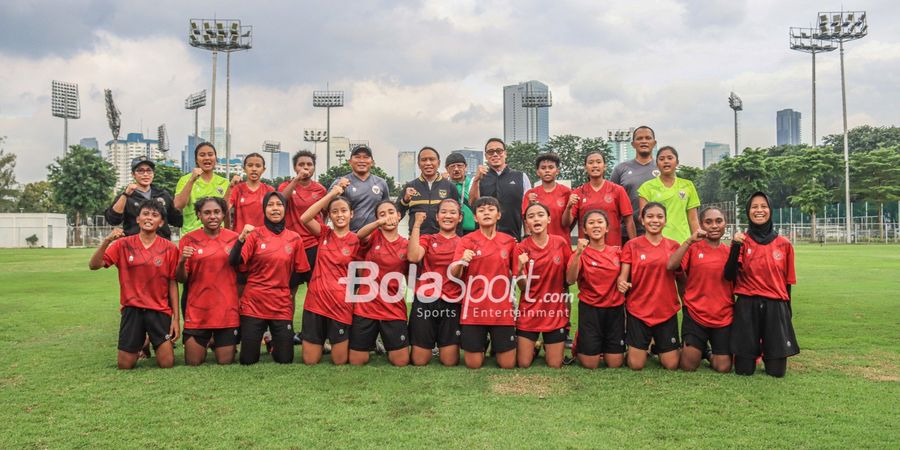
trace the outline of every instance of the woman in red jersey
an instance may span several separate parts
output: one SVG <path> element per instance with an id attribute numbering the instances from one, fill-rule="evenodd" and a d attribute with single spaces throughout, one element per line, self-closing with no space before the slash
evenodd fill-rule
<path id="1" fill-rule="evenodd" d="M 440 362 L 446 366 L 456 366 L 459 361 L 461 290 L 448 276 L 448 267 L 453 260 L 454 253 L 460 239 L 456 232 L 457 227 L 462 219 L 460 204 L 452 199 L 445 199 L 440 203 L 436 218 L 440 229 L 439 233 L 428 235 L 420 235 L 421 226 L 426 217 L 426 212 L 415 213 L 413 228 L 408 242 L 407 257 L 410 263 L 421 263 L 422 268 L 418 278 L 421 285 L 417 289 L 409 320 L 410 342 L 412 346 L 411 359 L 413 365 L 427 365 L 432 356 L 432 350 L 437 344 Z M 430 279 L 433 284 L 424 283 Z"/>
<path id="2" fill-rule="evenodd" d="M 390 363 L 396 366 L 406 366 L 409 362 L 409 345 L 405 296 L 405 283 L 409 267 L 407 256 L 408 241 L 398 234 L 399 211 L 391 200 L 385 200 L 376 205 L 376 221 L 362 227 L 357 234 L 363 245 L 361 252 L 364 260 L 372 265 L 371 272 L 367 276 L 373 278 L 375 289 L 365 282 L 361 284 L 356 294 L 358 300 L 353 303 L 353 315 L 350 333 L 350 345 L 349 362 L 354 365 L 363 365 L 368 362 L 370 350 L 374 350 L 379 334 L 384 345 Z"/>
<path id="3" fill-rule="evenodd" d="M 796 284 L 793 247 L 788 239 L 778 235 L 773 226 L 769 199 L 763 192 L 757 192 L 750 197 L 746 211 L 749 221 L 749 227 L 746 233 L 739 232 L 735 234 L 725 269 L 725 278 L 736 281 L 734 291 L 737 297 L 735 301 L 731 340 L 731 350 L 735 357 L 735 372 L 740 375 L 752 375 L 756 367 L 756 359 L 762 356 L 767 374 L 776 377 L 782 377 L 786 374 L 787 358 L 800 352 L 792 322 L 791 286 Z"/>
<path id="4" fill-rule="evenodd" d="M 293 155 L 293 164 L 296 175 L 292 180 L 283 182 L 277 190 L 282 192 L 288 203 L 288 207 L 286 227 L 300 235 L 303 240 L 303 244 L 311 270 L 299 275 L 299 279 L 294 282 L 295 287 L 310 281 L 315 265 L 318 241 L 318 237 L 311 234 L 301 219 L 304 212 L 314 203 L 327 194 L 327 189 L 313 179 L 315 173 L 316 155 L 308 150 L 301 150 Z M 320 225 L 324 224 L 325 215 L 320 212 L 315 218 Z M 291 293 L 296 296 L 296 288 Z"/>
<path id="5" fill-rule="evenodd" d="M 619 291 L 626 295 L 626 344 L 630 347 L 627 356 L 629 368 L 640 371 L 646 363 L 648 349 L 652 340 L 658 353 L 660 362 L 666 369 L 677 370 L 679 362 L 679 348 L 677 314 L 680 305 L 675 283 L 674 273 L 665 269 L 670 256 L 680 247 L 677 242 L 662 236 L 662 231 L 666 224 L 666 208 L 661 204 L 652 202 L 645 205 L 641 212 L 641 220 L 647 234 L 628 241 L 622 250 L 620 275 L 617 282 Z"/>
<path id="6" fill-rule="evenodd" d="M 498 364 L 502 368 L 514 368 L 516 363 L 515 312 L 512 301 L 512 273 L 514 265 L 515 238 L 496 229 L 501 214 L 498 199 L 488 196 L 477 198 L 473 205 L 479 229 L 461 238 L 454 254 L 454 261 L 451 265 L 451 273 L 454 279 L 465 286 L 463 307 L 460 320 L 461 326 L 461 346 L 464 352 L 464 360 L 467 368 L 480 368 L 483 364 L 488 335 Z"/>
<path id="7" fill-rule="evenodd" d="M 524 193 L 522 204 L 523 217 L 525 211 L 531 203 L 540 203 L 550 210 L 552 218 L 548 227 L 550 235 L 556 235 L 568 239 L 570 235 L 571 223 L 564 225 L 563 221 L 564 211 L 572 191 L 569 187 L 557 182 L 561 164 L 559 156 L 554 153 L 545 153 L 535 157 L 535 172 L 541 182 Z"/>
<path id="8" fill-rule="evenodd" d="M 616 368 L 623 366 L 625 350 L 625 296 L 618 290 L 616 281 L 620 271 L 621 249 L 617 246 L 608 245 L 606 240 L 609 224 L 607 213 L 602 210 L 591 210 L 582 215 L 582 230 L 587 239 L 580 239 L 575 253 L 571 258 L 567 270 L 567 282 L 577 283 L 579 288 L 578 319 L 578 328 L 575 351 L 581 365 L 586 368 L 593 369 L 600 367 L 601 360 L 605 361 L 607 367 Z"/>
<path id="9" fill-rule="evenodd" d="M 309 271 L 309 267 L 300 236 L 285 228 L 285 199 L 279 192 L 268 192 L 262 201 L 265 216 L 263 228 L 245 224 L 243 229 L 230 253 L 230 263 L 248 274 L 247 284 L 240 298 L 240 318 L 241 350 L 239 359 L 241 364 L 255 364 L 260 358 L 260 343 L 266 330 L 270 331 L 273 360 L 279 363 L 291 363 L 294 357 L 293 348 L 293 324 L 294 305 L 290 286 L 293 274 Z"/>
<path id="10" fill-rule="evenodd" d="M 346 297 L 347 285 L 339 283 L 342 279 L 346 281 L 349 263 L 357 257 L 360 247 L 360 239 L 349 228 L 353 213 L 349 200 L 341 195 L 349 184 L 349 179 L 341 178 L 328 194 L 314 203 L 302 214 L 301 219 L 311 234 L 318 237 L 318 250 L 315 266 L 305 299 L 302 323 L 302 343 L 303 360 L 305 364 L 317 364 L 321 359 L 326 339 L 331 342 L 331 359 L 334 364 L 341 365 L 348 362 L 348 342 L 353 315 L 353 304 L 348 302 Z M 318 222 L 317 217 L 323 209 L 327 211 L 333 228 Z"/>
<path id="11" fill-rule="evenodd" d="M 519 367 L 529 368 L 535 356 L 535 345 L 542 334 L 547 366 L 558 368 L 562 366 L 565 352 L 565 341 L 568 335 L 566 328 L 569 320 L 569 309 L 567 303 L 570 298 L 566 281 L 566 265 L 572 253 L 568 239 L 549 233 L 550 223 L 552 219 L 550 211 L 546 206 L 540 203 L 532 203 L 525 210 L 525 228 L 531 234 L 515 247 L 517 284 L 521 290 L 516 321 L 517 347 L 517 362 Z"/>
<path id="12" fill-rule="evenodd" d="M 230 183 L 228 203 L 228 212 L 235 214 L 231 229 L 240 232 L 246 223 L 258 228 L 264 226 L 264 212 L 258 207 L 267 193 L 274 191 L 272 187 L 260 181 L 265 169 L 265 161 L 260 153 L 252 153 L 243 158 L 243 168 L 247 181 L 243 181 L 241 175 L 234 175 Z"/>
<path id="13" fill-rule="evenodd" d="M 573 189 L 562 219 L 563 226 L 567 227 L 574 223 L 581 223 L 585 214 L 590 211 L 597 210 L 603 210 L 609 220 L 605 239 L 608 245 L 622 247 L 622 232 L 623 224 L 629 239 L 636 235 L 633 217 L 633 209 L 628 195 L 622 186 L 605 179 L 606 164 L 602 152 L 592 152 L 585 156 L 585 171 L 590 180 L 577 188 Z M 584 237 L 583 230 L 578 235 Z"/>
<path id="14" fill-rule="evenodd" d="M 221 364 L 229 364 L 233 362 L 239 337 L 240 316 L 235 269 L 229 262 L 229 254 L 239 235 L 223 226 L 227 204 L 221 197 L 206 197 L 197 201 L 193 207 L 204 227 L 186 234 L 179 241 L 181 254 L 176 271 L 176 279 L 182 283 L 191 282 L 191 289 L 187 296 L 184 318 L 183 341 L 185 348 L 185 363 L 194 366 L 204 363 L 211 342 L 217 362 Z"/>
<path id="15" fill-rule="evenodd" d="M 729 253 L 728 247 L 720 241 L 726 226 L 725 217 L 721 210 L 715 207 L 707 207 L 699 213 L 700 227 L 669 259 L 667 267 L 670 271 L 682 270 L 686 275 L 686 285 L 683 299 L 681 336 L 683 345 L 680 361 L 680 369 L 687 371 L 694 371 L 700 366 L 704 351 L 709 344 L 712 350 L 711 367 L 718 372 L 729 372 L 731 368 L 731 354 L 730 345 L 733 310 L 733 283 L 724 278 L 723 272 Z"/>
<path id="16" fill-rule="evenodd" d="M 174 364 L 174 343 L 179 335 L 178 289 L 175 274 L 178 257 L 177 247 L 169 241 L 156 235 L 157 230 L 163 225 L 166 215 L 164 207 L 155 200 L 144 200 L 140 205 L 137 220 L 140 229 L 140 233 L 125 237 L 122 229 L 116 228 L 105 238 L 90 259 L 89 268 L 95 270 L 113 265 L 117 267 L 120 286 L 121 319 L 120 324 L 117 363 L 119 369 L 131 369 L 135 367 L 147 334 L 156 351 L 158 367 L 171 368 Z"/>

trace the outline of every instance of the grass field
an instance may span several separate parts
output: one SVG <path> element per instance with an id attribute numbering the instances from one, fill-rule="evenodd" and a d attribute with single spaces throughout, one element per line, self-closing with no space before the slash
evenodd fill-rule
<path id="1" fill-rule="evenodd" d="M 588 371 L 574 365 L 555 371 L 540 364 L 528 370 L 502 371 L 491 366 L 477 371 L 439 366 L 392 368 L 379 356 L 366 368 L 274 364 L 267 358 L 254 367 L 204 365 L 198 368 L 184 367 L 180 348 L 176 369 L 160 371 L 151 360 L 129 372 L 115 370 L 118 317 L 118 294 L 115 269 L 91 273 L 86 266 L 92 250 L 1 250 L 0 262 L 0 448 L 89 447 L 209 448 L 410 447 L 486 448 L 609 447 L 898 448 L 900 436 L 900 246 L 799 246 L 793 312 L 802 354 L 791 359 L 787 378 L 774 380 L 758 371 L 754 377 L 715 374 L 705 366 L 697 373 L 665 372 L 655 362 L 638 374 L 625 369 Z"/>

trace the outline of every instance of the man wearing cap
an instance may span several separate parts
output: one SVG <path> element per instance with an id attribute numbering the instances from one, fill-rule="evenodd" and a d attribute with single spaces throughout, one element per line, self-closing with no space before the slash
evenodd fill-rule
<path id="1" fill-rule="evenodd" d="M 466 234 L 475 230 L 477 226 L 474 220 L 474 215 L 469 206 L 469 192 L 471 187 L 472 179 L 467 176 L 467 162 L 464 156 L 456 151 L 447 156 L 445 164 L 446 176 L 455 186 L 460 199 L 463 218 L 461 225 L 462 234 Z"/>
<path id="2" fill-rule="evenodd" d="M 506 233 L 520 241 L 522 237 L 522 204 L 525 192 L 532 188 L 531 183 L 527 175 L 522 172 L 508 168 L 505 143 L 499 138 L 490 138 L 485 145 L 485 158 L 488 164 L 480 166 L 474 177 L 470 191 L 469 199 L 473 204 L 481 196 L 493 196 L 500 202 L 501 216 L 497 226 L 498 231 Z"/>
<path id="3" fill-rule="evenodd" d="M 350 225 L 351 231 L 356 232 L 364 226 L 377 220 L 376 213 L 377 204 L 384 200 L 389 200 L 389 189 L 385 180 L 369 172 L 374 162 L 372 151 L 367 145 L 359 145 L 352 150 L 349 162 L 352 172 L 342 177 L 347 179 L 351 182 L 344 191 L 343 196 L 349 199 L 353 213 Z M 330 190 L 341 178 L 337 178 L 332 184 Z"/>
<path id="4" fill-rule="evenodd" d="M 400 193 L 397 203 L 397 208 L 402 217 L 408 213 L 412 219 L 418 211 L 426 213 L 426 217 L 421 226 L 420 231 L 422 235 L 439 233 L 440 229 L 436 218 L 440 203 L 447 198 L 460 201 L 459 194 L 454 184 L 439 174 L 440 154 L 433 148 L 427 146 L 418 151 L 417 162 L 421 175 L 417 178 L 406 183 Z M 409 231 L 412 232 L 415 220 L 409 220 Z"/>
<path id="5" fill-rule="evenodd" d="M 159 188 L 152 184 L 154 177 L 155 163 L 145 157 L 139 157 L 132 160 L 131 166 L 134 182 L 125 187 L 124 192 L 117 196 L 113 203 L 105 212 L 106 221 L 111 225 L 123 224 L 124 236 L 136 235 L 141 231 L 136 220 L 139 215 L 141 201 L 152 199 L 160 203 L 166 211 L 165 223 L 157 231 L 158 236 L 171 240 L 171 227 L 181 227 L 183 222 L 182 214 L 174 205 L 173 197 L 167 190 Z"/>

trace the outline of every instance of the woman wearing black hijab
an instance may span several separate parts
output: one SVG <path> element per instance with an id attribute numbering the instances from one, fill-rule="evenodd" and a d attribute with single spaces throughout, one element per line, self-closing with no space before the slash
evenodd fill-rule
<path id="1" fill-rule="evenodd" d="M 725 278 L 735 282 L 735 294 L 734 317 L 732 326 L 731 349 L 735 357 L 735 372 L 740 375 L 753 375 L 758 357 L 762 356 L 767 374 L 776 377 L 784 377 L 787 367 L 787 357 L 799 354 L 799 349 L 792 323 L 791 296 L 791 285 L 796 284 L 793 247 L 788 239 L 778 235 L 773 226 L 769 200 L 765 193 L 757 192 L 750 196 L 747 208 L 749 227 L 746 233 L 738 232 L 734 236 L 728 261 L 725 267 Z"/>
<path id="2" fill-rule="evenodd" d="M 294 303 L 291 293 L 291 278 L 296 273 L 309 272 L 309 267 L 301 237 L 295 232 L 285 229 L 285 199 L 279 192 L 268 192 L 263 199 L 264 227 L 255 227 L 249 224 L 245 225 L 230 253 L 230 263 L 248 274 L 247 282 L 240 299 L 241 364 L 252 364 L 258 362 L 260 355 L 260 343 L 267 328 L 272 336 L 272 359 L 279 363 L 291 363 L 293 359 L 293 322 Z"/>

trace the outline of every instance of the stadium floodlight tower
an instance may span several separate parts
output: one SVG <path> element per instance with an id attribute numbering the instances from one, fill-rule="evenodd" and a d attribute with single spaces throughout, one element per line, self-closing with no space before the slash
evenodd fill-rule
<path id="1" fill-rule="evenodd" d="M 113 147 L 117 147 L 117 142 L 120 131 L 121 119 L 121 113 L 115 105 L 112 94 L 111 89 L 104 89 L 105 97 L 106 113 L 109 128 L 113 137 Z"/>
<path id="2" fill-rule="evenodd" d="M 206 89 L 192 94 L 185 99 L 185 109 L 194 111 L 195 116 L 194 127 L 194 135 L 195 139 L 199 139 L 198 118 L 199 107 L 200 108 L 206 105 Z"/>
<path id="3" fill-rule="evenodd" d="M 336 107 L 344 107 L 344 91 L 328 90 L 323 91 L 313 91 L 313 107 L 326 108 L 326 168 L 326 172 L 331 166 L 330 135 L 330 109 Z"/>
<path id="4" fill-rule="evenodd" d="M 211 104 L 210 133 L 210 140 L 215 147 L 215 100 L 217 53 L 221 51 L 226 53 L 226 125 L 225 129 L 226 149 L 226 161 L 230 161 L 231 154 L 230 143 L 230 56 L 232 52 L 252 49 L 252 26 L 242 26 L 240 20 L 232 19 L 190 19 L 189 41 L 191 46 L 211 51 L 213 62 Z M 226 164 L 226 177 L 230 179 L 230 164 Z"/>
<path id="5" fill-rule="evenodd" d="M 812 57 L 812 117 L 811 121 L 812 137 L 812 144 L 814 148 L 817 144 L 816 125 L 816 53 L 825 53 L 837 49 L 832 41 L 821 39 L 816 29 L 810 28 L 804 28 L 792 27 L 789 29 L 790 49 L 810 53 Z"/>
<path id="6" fill-rule="evenodd" d="M 817 32 L 819 38 L 838 42 L 840 55 L 843 125 L 843 145 L 845 176 L 845 219 L 846 243 L 852 243 L 852 207 L 850 199 L 849 156 L 846 93 L 846 84 L 844 64 L 844 42 L 860 39 L 866 36 L 868 31 L 867 16 L 866 11 L 841 11 L 837 12 L 818 12 L 818 28 Z"/>
<path id="7" fill-rule="evenodd" d="M 734 136 L 735 134 L 734 142 L 735 148 L 734 155 L 736 158 L 739 154 L 739 129 L 738 112 L 743 110 L 743 106 L 742 99 L 736 94 L 732 91 L 729 96 L 728 100 L 729 102 L 729 106 L 734 112 Z"/>
<path id="8" fill-rule="evenodd" d="M 167 125 L 163 124 L 158 127 L 157 131 L 158 141 L 158 151 L 167 156 L 170 149 L 170 143 L 167 132 L 166 126 Z M 148 158 L 152 157 L 151 156 L 151 152 L 149 144 L 147 148 L 148 154 Z"/>
<path id="9" fill-rule="evenodd" d="M 538 128 L 538 114 L 539 108 L 548 108 L 552 106 L 552 96 L 549 89 L 545 90 L 542 89 L 534 90 L 532 84 L 528 83 L 526 88 L 526 92 L 521 96 L 521 104 L 523 108 L 531 109 L 533 118 L 534 117 L 532 130 L 533 138 L 530 132 L 526 138 L 529 143 L 539 143 Z"/>
<path id="10" fill-rule="evenodd" d="M 270 171 L 271 179 L 275 179 L 276 176 L 277 154 L 281 152 L 281 143 L 278 141 L 265 140 L 262 146 L 262 151 L 265 152 L 270 153 L 271 167 Z"/>
<path id="11" fill-rule="evenodd" d="M 317 145 L 319 142 L 323 142 L 327 141 L 328 137 L 328 133 L 326 130 L 313 128 L 305 128 L 303 131 L 303 140 L 306 142 L 313 142 L 314 148 L 313 152 L 317 155 Z"/>
<path id="12" fill-rule="evenodd" d="M 618 163 L 626 160 L 627 152 L 626 144 L 632 142 L 632 138 L 635 127 L 624 129 L 608 129 L 608 142 L 615 142 L 615 146 L 617 154 L 613 155 L 616 159 Z"/>
<path id="13" fill-rule="evenodd" d="M 74 83 L 70 83 L 53 80 L 52 83 L 51 107 L 53 116 L 63 118 L 64 120 L 64 157 L 68 152 L 68 119 L 80 119 L 80 107 L 78 85 Z"/>

